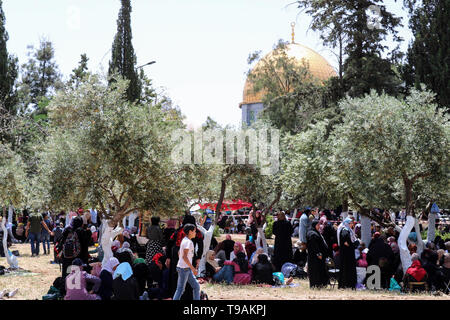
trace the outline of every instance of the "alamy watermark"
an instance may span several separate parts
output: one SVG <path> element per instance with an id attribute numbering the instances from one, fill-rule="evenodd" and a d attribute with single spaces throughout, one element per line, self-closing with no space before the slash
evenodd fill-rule
<path id="1" fill-rule="evenodd" d="M 278 129 L 262 129 L 232 130 L 226 130 L 210 129 L 206 130 L 200 129 L 195 131 L 175 130 L 172 134 L 172 142 L 176 143 L 171 154 L 172 161 L 176 164 L 203 164 L 207 165 L 228 164 L 251 164 L 260 166 L 262 175 L 268 175 L 277 173 L 279 169 L 279 140 L 280 134 Z"/>

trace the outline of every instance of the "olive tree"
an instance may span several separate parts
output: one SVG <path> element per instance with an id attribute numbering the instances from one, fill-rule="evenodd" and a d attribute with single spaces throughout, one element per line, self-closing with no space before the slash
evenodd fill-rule
<path id="1" fill-rule="evenodd" d="M 170 136 L 172 131 L 181 126 L 181 119 L 174 118 L 173 113 L 167 111 L 160 105 L 144 105 L 127 102 L 126 97 L 127 81 L 119 79 L 111 87 L 97 75 L 91 75 L 78 88 L 68 87 L 58 93 L 49 106 L 50 134 L 41 157 L 40 172 L 50 204 L 54 206 L 76 206 L 89 203 L 99 208 L 100 217 L 104 220 L 105 238 L 111 235 L 112 229 L 128 214 L 136 210 L 149 210 L 152 214 L 167 215 L 175 212 L 186 205 L 181 190 L 182 186 L 179 178 L 183 169 L 174 164 L 170 157 L 172 146 Z M 102 239 L 102 244 L 108 244 L 111 239 Z"/>

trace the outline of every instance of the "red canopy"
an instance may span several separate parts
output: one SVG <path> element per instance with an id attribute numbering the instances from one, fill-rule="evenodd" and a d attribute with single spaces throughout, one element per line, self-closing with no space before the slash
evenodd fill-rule
<path id="1" fill-rule="evenodd" d="M 233 211 L 238 210 L 245 207 L 252 207 L 252 204 L 241 200 L 234 200 L 230 201 L 224 200 L 221 207 L 221 211 Z M 200 208 L 200 209 L 204 210 L 207 209 L 216 210 L 217 203 L 202 203 L 204 204 L 199 204 Z"/>

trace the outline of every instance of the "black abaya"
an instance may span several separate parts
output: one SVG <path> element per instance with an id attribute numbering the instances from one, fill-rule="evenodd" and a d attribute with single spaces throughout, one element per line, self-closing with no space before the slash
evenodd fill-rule
<path id="1" fill-rule="evenodd" d="M 340 264 L 339 268 L 340 270 L 338 282 L 339 283 L 338 288 L 356 288 L 357 278 L 356 267 L 355 250 L 355 246 L 351 239 L 350 232 L 344 228 L 340 233 L 340 249 L 339 247 Z M 348 247 L 343 243 L 348 242 Z"/>
<path id="2" fill-rule="evenodd" d="M 310 285 L 310 287 L 322 287 L 327 285 L 329 281 L 329 277 L 327 271 L 325 260 L 327 256 L 328 249 L 324 239 L 321 236 L 317 230 L 311 230 L 307 232 L 307 235 L 308 269 L 308 274 Z M 319 255 L 323 256 L 320 260 Z"/>
<path id="3" fill-rule="evenodd" d="M 283 264 L 287 262 L 292 262 L 293 257 L 292 242 L 292 238 L 291 238 L 293 231 L 291 223 L 285 220 L 279 220 L 273 223 L 273 234 L 275 235 L 274 252 L 273 263 L 275 267 L 277 272 L 281 270 Z"/>

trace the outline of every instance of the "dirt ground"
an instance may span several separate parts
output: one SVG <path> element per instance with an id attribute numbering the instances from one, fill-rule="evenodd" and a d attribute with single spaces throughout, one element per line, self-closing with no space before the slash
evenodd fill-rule
<path id="1" fill-rule="evenodd" d="M 262 287 L 254 285 L 241 286 L 231 285 L 230 286 L 214 284 L 202 284 L 201 287 L 208 295 L 210 300 L 330 300 L 432 300 L 450 300 L 450 295 L 443 295 L 439 296 L 425 295 L 399 294 L 382 291 L 359 291 L 331 289 L 310 290 L 308 280 L 294 280 L 294 283 L 299 285 L 298 287 L 276 288 Z M 42 255 L 42 246 L 40 256 L 31 258 L 30 244 L 15 244 L 9 249 L 14 250 L 19 250 L 20 254 L 19 261 L 20 271 L 0 276 L 0 290 L 11 290 L 18 288 L 18 293 L 11 299 L 16 300 L 41 300 L 42 296 L 46 294 L 56 277 L 60 275 L 59 264 L 49 264 L 54 255 Z M 245 236 L 237 235 L 233 235 L 233 240 L 237 240 L 243 242 Z M 6 258 L 0 258 L 0 265 L 7 267 Z M 268 244 L 272 244 L 271 239 Z"/>

